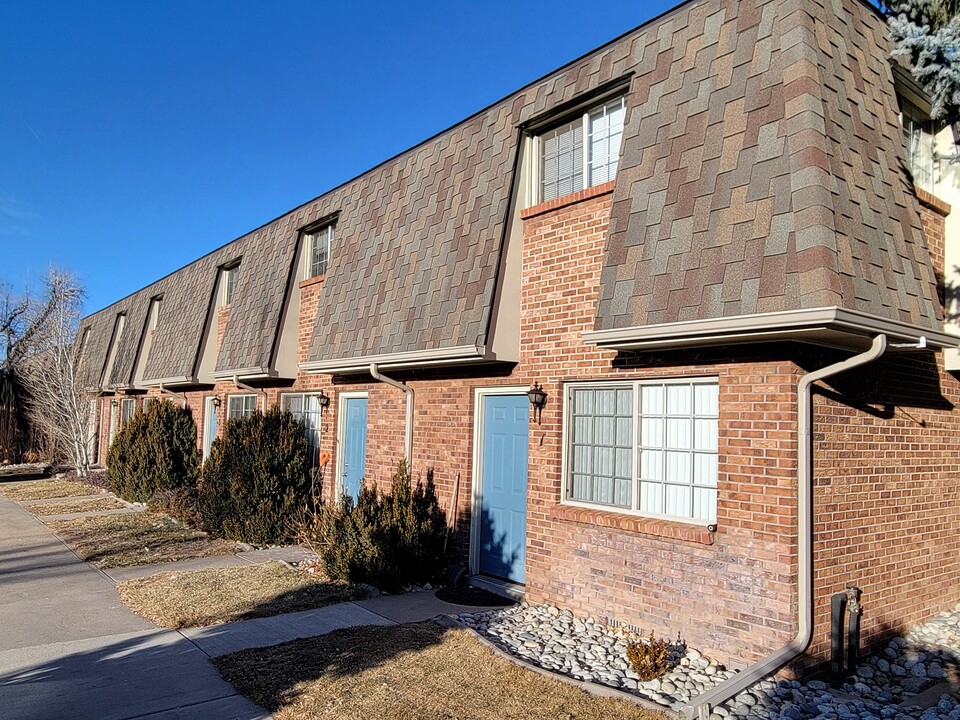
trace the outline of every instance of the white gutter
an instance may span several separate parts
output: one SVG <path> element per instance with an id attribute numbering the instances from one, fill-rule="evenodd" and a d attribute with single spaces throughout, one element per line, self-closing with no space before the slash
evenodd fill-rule
<path id="1" fill-rule="evenodd" d="M 267 408 L 267 394 L 265 390 L 255 388 L 240 381 L 238 375 L 234 375 L 232 379 L 235 385 L 239 389 L 244 389 L 263 396 L 263 405 L 262 412 L 266 414 Z"/>
<path id="2" fill-rule="evenodd" d="M 377 355 L 358 356 L 333 360 L 303 362 L 299 364 L 299 369 L 308 373 L 345 374 L 368 372 L 371 364 L 392 369 L 474 362 L 494 359 L 488 355 L 485 346 L 470 345 L 452 347 L 383 354 Z"/>
<path id="3" fill-rule="evenodd" d="M 698 715 L 705 720 L 713 708 L 777 671 L 806 650 L 812 638 L 813 622 L 812 494 L 813 488 L 812 457 L 812 385 L 816 382 L 872 362 L 884 354 L 887 347 L 886 335 L 880 334 L 873 338 L 870 350 L 805 375 L 798 381 L 798 514 L 797 535 L 798 557 L 798 610 L 797 633 L 793 640 L 770 655 L 708 691 L 692 699 L 689 704 L 682 707 L 683 715 L 689 720 Z"/>
<path id="4" fill-rule="evenodd" d="M 801 341 L 845 349 L 861 350 L 870 339 L 879 334 L 887 335 L 890 339 L 907 343 L 915 343 L 924 336 L 931 348 L 957 348 L 960 344 L 960 337 L 938 329 L 921 327 L 900 321 L 854 310 L 832 306 L 826 307 L 676 322 L 633 327 L 588 331 L 582 333 L 583 342 L 609 348 L 644 350 L 690 346 L 701 346 L 705 343 L 722 344 L 737 342 Z"/>
<path id="5" fill-rule="evenodd" d="M 405 392 L 407 401 L 406 408 L 406 424 L 405 437 L 406 459 L 408 471 L 412 469 L 413 435 L 414 409 L 414 389 L 408 385 L 382 375 L 379 371 L 376 363 L 369 364 L 369 372 L 372 377 L 377 380 L 386 383 Z"/>

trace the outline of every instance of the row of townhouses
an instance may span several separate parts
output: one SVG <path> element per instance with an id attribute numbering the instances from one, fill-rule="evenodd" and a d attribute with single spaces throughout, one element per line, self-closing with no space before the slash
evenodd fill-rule
<path id="1" fill-rule="evenodd" d="M 228 420 L 278 405 L 305 419 L 315 457 L 328 451 L 324 495 L 356 494 L 362 481 L 387 484 L 399 460 L 408 457 L 415 477 L 432 477 L 443 508 L 454 506 L 463 562 L 475 583 L 595 617 L 675 635 L 740 668 L 787 647 L 809 647 L 795 668 L 822 663 L 830 654 L 830 597 L 852 584 L 863 590 L 863 634 L 872 640 L 960 600 L 960 341 L 943 305 L 960 277 L 960 228 L 949 203 L 960 200 L 956 173 L 937 158 L 953 141 L 929 121 L 929 102 L 907 73 L 892 65 L 885 22 L 862 0 L 691 0 L 534 82 L 437 135 L 82 320 L 79 336 L 100 462 L 116 432 L 135 411 L 162 397 L 186 404 L 195 417 L 204 456 Z"/>

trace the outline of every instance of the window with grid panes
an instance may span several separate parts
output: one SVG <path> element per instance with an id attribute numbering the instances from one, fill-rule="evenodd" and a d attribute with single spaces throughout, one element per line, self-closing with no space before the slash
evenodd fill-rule
<path id="1" fill-rule="evenodd" d="M 625 112 L 625 97 L 619 97 L 588 110 L 574 119 L 539 136 L 539 201 L 543 202 L 614 179 L 618 164 Z"/>
<path id="2" fill-rule="evenodd" d="M 308 278 L 325 274 L 327 270 L 333 238 L 334 224 L 329 224 L 308 235 Z"/>
<path id="3" fill-rule="evenodd" d="M 933 121 L 912 103 L 901 98 L 900 103 L 902 111 L 902 125 L 907 155 L 907 163 L 915 185 L 929 192 L 934 192 L 939 163 L 935 150 L 935 139 L 936 131 Z"/>
<path id="4" fill-rule="evenodd" d="M 714 379 L 688 381 L 641 381 L 626 383 L 567 386 L 567 500 L 647 515 L 656 515 L 708 522 L 716 521 L 718 462 L 718 384 Z"/>
<path id="5" fill-rule="evenodd" d="M 228 400 L 228 419 L 242 418 L 252 415 L 257 408 L 257 395 L 231 395 Z"/>
<path id="6" fill-rule="evenodd" d="M 223 286 L 222 305 L 230 305 L 234 296 L 240 264 L 236 262 L 233 266 L 222 268 L 222 282 Z"/>
<path id="7" fill-rule="evenodd" d="M 121 421 L 120 426 L 124 428 L 133 416 L 136 410 L 136 401 L 133 399 L 121 399 Z"/>
<path id="8" fill-rule="evenodd" d="M 290 412 L 304 423 L 306 437 L 310 450 L 311 465 L 316 465 L 318 461 L 322 416 L 322 409 L 317 395 L 307 394 L 284 394 L 281 399 L 281 408 Z"/>

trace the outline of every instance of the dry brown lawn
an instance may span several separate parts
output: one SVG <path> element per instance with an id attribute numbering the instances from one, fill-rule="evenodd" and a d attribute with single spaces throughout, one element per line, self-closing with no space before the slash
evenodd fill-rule
<path id="1" fill-rule="evenodd" d="M 346 584 L 327 581 L 322 578 L 295 572 L 276 561 L 263 564 L 154 575 L 149 577 L 122 582 L 118 586 L 121 599 L 134 611 L 163 627 L 173 628 L 196 627 L 318 608 L 363 597 L 363 592 Z"/>
<path id="2" fill-rule="evenodd" d="M 26 506 L 25 509 L 35 515 L 44 516 L 78 513 L 84 513 L 126 508 L 123 503 L 111 497 L 95 499 L 67 501 Z"/>
<path id="3" fill-rule="evenodd" d="M 342 720 L 516 720 L 665 720 L 665 716 L 624 701 L 594 697 L 568 684 L 538 675 L 494 654 L 466 630 L 445 628 L 427 623 L 384 627 L 353 628 L 270 647 L 248 650 L 213 659 L 220 673 L 243 694 L 274 713 L 277 720 L 337 719 Z"/>
<path id="4" fill-rule="evenodd" d="M 40 480 L 0 485 L 0 492 L 8 498 L 17 502 L 65 497 L 91 496 L 105 493 L 107 492 L 88 484 L 71 480 Z"/>
<path id="5" fill-rule="evenodd" d="M 165 515 L 151 512 L 139 512 L 49 522 L 49 527 L 63 539 L 83 560 L 91 562 L 101 568 L 123 567 L 234 553 L 237 549 L 237 544 L 213 538 L 204 533 L 184 526 Z"/>

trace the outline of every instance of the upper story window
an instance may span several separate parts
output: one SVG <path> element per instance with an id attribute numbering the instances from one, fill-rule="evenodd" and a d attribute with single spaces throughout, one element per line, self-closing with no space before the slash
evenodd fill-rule
<path id="1" fill-rule="evenodd" d="M 148 330 L 153 331 L 157 330 L 159 316 L 160 306 L 162 300 L 162 296 L 157 296 L 151 299 L 148 314 Z"/>
<path id="2" fill-rule="evenodd" d="M 151 406 L 155 401 L 156 399 L 152 397 L 144 397 L 142 404 L 142 410 L 144 414 L 148 413 Z"/>
<path id="3" fill-rule="evenodd" d="M 612 180 L 616 174 L 620 151 L 626 102 L 622 96 L 589 109 L 576 118 L 537 137 L 539 165 L 539 201 L 543 202 Z"/>
<path id="4" fill-rule="evenodd" d="M 222 268 L 221 284 L 222 290 L 221 305 L 230 305 L 233 300 L 239 271 L 240 263 L 236 262 L 231 265 Z"/>
<path id="5" fill-rule="evenodd" d="M 717 510 L 718 450 L 718 383 L 714 378 L 676 381 L 640 381 L 625 383 L 577 384 L 568 386 L 566 402 L 567 441 L 565 497 L 567 501 L 607 507 L 612 510 L 715 523 Z"/>
<path id="6" fill-rule="evenodd" d="M 247 417 L 253 414 L 257 408 L 257 395 L 230 395 L 228 401 L 228 420 L 231 419 Z"/>
<path id="7" fill-rule="evenodd" d="M 934 123 L 921 109 L 904 98 L 900 98 L 902 120 L 908 167 L 915 185 L 931 193 L 935 191 L 936 179 L 939 172 L 939 162 L 936 152 L 936 131 Z"/>
<path id="8" fill-rule="evenodd" d="M 326 273 L 330 256 L 334 232 L 334 224 L 332 223 L 306 235 L 307 245 L 307 278 L 319 276 Z"/>

